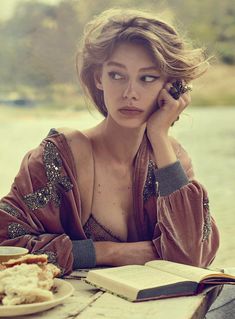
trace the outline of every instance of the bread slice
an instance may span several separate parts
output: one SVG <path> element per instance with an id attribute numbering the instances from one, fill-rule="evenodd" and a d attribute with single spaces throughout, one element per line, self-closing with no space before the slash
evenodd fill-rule
<path id="1" fill-rule="evenodd" d="M 29 254 L 25 255 L 15 259 L 11 259 L 7 261 L 2 263 L 3 266 L 8 267 L 6 268 L 12 267 L 16 265 L 19 265 L 23 263 L 30 264 L 47 264 L 48 260 L 48 256 L 45 254 L 36 255 L 32 254 Z"/>

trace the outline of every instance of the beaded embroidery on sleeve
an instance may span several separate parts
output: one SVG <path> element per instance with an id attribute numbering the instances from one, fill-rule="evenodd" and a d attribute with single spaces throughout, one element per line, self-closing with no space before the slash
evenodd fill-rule
<path id="1" fill-rule="evenodd" d="M 209 200 L 207 199 L 205 199 L 203 203 L 204 208 L 206 209 L 206 213 L 203 229 L 203 236 L 202 241 L 203 241 L 207 240 L 211 232 L 211 217 L 209 207 Z"/>
<path id="2" fill-rule="evenodd" d="M 48 182 L 46 186 L 30 194 L 24 196 L 23 199 L 29 208 L 34 211 L 39 208 L 45 207 L 50 200 L 54 202 L 56 206 L 60 206 L 61 198 L 61 194 L 59 189 L 59 185 L 66 192 L 70 191 L 73 186 L 68 176 L 61 176 L 62 164 L 62 160 L 60 156 L 57 148 L 52 142 L 48 141 L 45 145 L 44 153 L 43 156 L 43 160 L 45 168 L 47 179 L 48 177 Z"/>
<path id="3" fill-rule="evenodd" d="M 157 194 L 155 183 L 155 176 L 154 171 L 156 167 L 155 163 L 151 160 L 149 160 L 148 166 L 148 170 L 146 179 L 143 191 L 143 199 L 145 203 L 150 197 L 158 195 Z"/>
<path id="4" fill-rule="evenodd" d="M 29 234 L 30 234 L 30 231 L 28 230 L 23 226 L 20 223 L 14 222 L 8 224 L 8 236 L 11 240 L 12 239 Z M 11 205 L 7 203 L 1 202 L 0 205 L 0 209 L 6 213 L 18 219 L 20 219 L 21 215 L 20 211 Z"/>
<path id="5" fill-rule="evenodd" d="M 11 205 L 3 202 L 0 202 L 0 209 L 12 216 L 15 217 L 19 218 L 21 215 L 21 213 L 15 208 Z"/>

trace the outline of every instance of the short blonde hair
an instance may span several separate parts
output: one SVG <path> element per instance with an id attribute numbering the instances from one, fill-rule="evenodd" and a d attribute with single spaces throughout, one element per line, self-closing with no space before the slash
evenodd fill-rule
<path id="1" fill-rule="evenodd" d="M 204 73 L 208 65 L 202 48 L 193 49 L 178 33 L 173 26 L 163 21 L 148 13 L 136 10 L 127 9 L 110 9 L 105 11 L 88 23 L 85 29 L 80 51 L 78 52 L 76 64 L 80 81 L 86 93 L 91 99 L 99 111 L 106 117 L 107 115 L 107 110 L 105 105 L 102 91 L 96 88 L 94 73 L 112 54 L 116 46 L 121 42 L 137 43 L 144 46 L 149 52 L 156 62 L 156 64 L 164 75 L 172 80 L 181 79 L 187 83 Z"/>

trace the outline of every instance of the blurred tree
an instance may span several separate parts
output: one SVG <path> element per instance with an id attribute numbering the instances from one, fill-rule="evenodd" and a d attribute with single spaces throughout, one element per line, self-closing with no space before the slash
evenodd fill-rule
<path id="1" fill-rule="evenodd" d="M 168 0 L 169 5 L 176 12 L 176 18 L 184 28 L 188 30 L 188 35 L 198 43 L 206 46 L 209 52 L 215 54 L 223 62 L 229 64 L 235 64 L 235 5 L 234 1 L 228 0 L 208 0 L 204 1 L 190 0 Z M 182 9 L 184 13 L 182 16 Z"/>
<path id="2" fill-rule="evenodd" d="M 1 43 L 0 60 L 0 84 L 15 86 L 23 84 L 35 87 L 44 87 L 52 83 L 74 83 L 76 77 L 74 64 L 76 52 L 84 25 L 93 16 L 108 8 L 117 6 L 117 0 L 63 0 L 56 5 L 50 5 L 37 1 L 21 2 L 17 7 L 14 14 L 9 20 L 0 23 L 0 39 Z M 118 7 L 126 8 L 131 7 L 148 9 L 159 14 L 165 11 L 169 17 L 174 17 L 176 23 L 196 43 L 207 47 L 210 53 L 217 54 L 221 61 L 228 64 L 235 64 L 235 10 L 234 1 L 228 0 L 208 0 L 204 1 L 192 0 L 118 0 Z"/>
<path id="3" fill-rule="evenodd" d="M 81 32 L 81 27 L 73 1 L 63 1 L 57 6 L 53 6 L 38 2 L 27 2 L 23 5 L 18 6 L 14 15 L 1 29 L 1 39 L 5 49 L 1 51 L 0 60 L 1 66 L 4 70 L 1 76 L 0 82 L 7 82 L 12 84 L 17 83 L 40 86 L 45 86 L 52 82 L 61 83 L 72 81 L 74 72 L 74 56 L 78 39 Z"/>

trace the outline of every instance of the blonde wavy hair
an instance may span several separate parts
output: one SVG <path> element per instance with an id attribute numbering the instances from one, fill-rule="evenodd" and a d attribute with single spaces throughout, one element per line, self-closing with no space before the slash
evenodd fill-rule
<path id="1" fill-rule="evenodd" d="M 198 77 L 205 72 L 208 66 L 208 62 L 205 56 L 204 51 L 200 48 L 194 49 L 180 36 L 173 26 L 157 18 L 149 13 L 136 10 L 127 9 L 109 9 L 99 15 L 86 25 L 80 49 L 77 55 L 76 64 L 78 75 L 84 91 L 93 102 L 102 115 L 107 116 L 107 110 L 104 102 L 103 91 L 96 88 L 94 73 L 112 54 L 118 44 L 125 42 L 143 45 L 149 52 L 156 62 L 157 66 L 166 77 L 170 80 L 174 80 L 181 79 L 187 83 Z"/>

